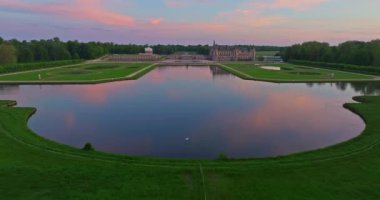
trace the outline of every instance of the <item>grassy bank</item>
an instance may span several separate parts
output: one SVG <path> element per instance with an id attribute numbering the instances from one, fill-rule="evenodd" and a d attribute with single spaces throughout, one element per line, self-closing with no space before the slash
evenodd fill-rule
<path id="1" fill-rule="evenodd" d="M 150 63 L 98 63 L 96 64 L 86 64 L 71 66 L 54 68 L 24 72 L 16 73 L 12 74 L 0 75 L 0 83 L 15 84 L 51 84 L 58 83 L 56 84 L 79 83 L 96 83 L 120 80 L 136 79 L 140 77 L 155 67 Z"/>
<path id="2" fill-rule="evenodd" d="M 246 63 L 229 63 L 227 64 L 221 64 L 220 66 L 227 71 L 236 75 L 244 79 L 251 80 L 257 80 L 275 82 L 323 82 L 346 81 L 359 81 L 374 80 L 374 76 L 341 71 L 308 67 L 295 65 L 291 64 L 279 64 L 257 65 Z M 278 67 L 279 70 L 275 70 L 265 69 L 262 67 Z"/>
<path id="3" fill-rule="evenodd" d="M 0 65 L 0 74 L 10 73 L 17 72 L 35 70 L 40 69 L 44 69 L 48 68 L 61 66 L 78 64 L 84 62 L 84 60 L 65 60 L 61 61 L 48 61 L 44 62 L 28 63 L 20 63 L 14 64 Z"/>
<path id="4" fill-rule="evenodd" d="M 299 65 L 310 66 L 314 67 L 325 68 L 329 69 L 346 71 L 351 72 L 363 73 L 373 75 L 380 75 L 380 66 L 364 66 L 354 65 L 339 63 L 331 63 L 319 62 L 300 60 L 291 60 L 288 62 L 294 64 Z"/>
<path id="5" fill-rule="evenodd" d="M 367 123 L 366 129 L 362 135 L 350 141 L 321 150 L 275 158 L 259 159 L 216 161 L 173 160 L 133 157 L 81 150 L 46 140 L 34 134 L 27 126 L 27 120 L 36 110 L 32 108 L 6 107 L 11 101 L 0 101 L 0 182 L 0 196 L 5 199 L 116 199 L 194 199 L 224 199 L 378 199 L 380 195 L 380 146 L 380 114 L 380 97 L 359 97 L 355 99 L 365 103 L 356 103 L 346 104 L 345 107 L 360 115 Z"/>
<path id="6" fill-rule="evenodd" d="M 0 107 L 5 107 L 14 106 L 18 103 L 16 101 L 6 100 L 0 100 Z"/>

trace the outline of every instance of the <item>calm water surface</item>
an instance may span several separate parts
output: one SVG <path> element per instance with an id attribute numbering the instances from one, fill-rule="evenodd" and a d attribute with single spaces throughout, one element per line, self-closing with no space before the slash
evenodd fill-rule
<path id="1" fill-rule="evenodd" d="M 358 136 L 366 126 L 360 118 L 342 107 L 343 103 L 350 102 L 353 96 L 364 94 L 378 94 L 380 86 L 371 83 L 303 84 L 277 84 L 242 80 L 216 67 L 159 67 L 137 81 L 126 81 L 95 85 L 7 86 L 0 86 L 0 99 L 16 99 L 20 106 L 36 107 L 39 111 L 29 120 L 29 125 L 35 132 L 44 137 L 80 148 L 87 142 L 91 142 L 97 150 L 134 155 L 180 158 L 191 158 L 214 159 L 221 153 L 235 158 L 258 157 L 282 155 L 329 146 Z"/>

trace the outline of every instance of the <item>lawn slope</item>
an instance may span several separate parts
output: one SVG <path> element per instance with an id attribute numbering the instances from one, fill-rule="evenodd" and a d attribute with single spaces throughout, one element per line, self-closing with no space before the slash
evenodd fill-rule
<path id="1" fill-rule="evenodd" d="M 151 63 L 93 63 L 91 64 L 86 64 L 71 66 L 66 66 L 47 69 L 21 72 L 10 74 L 0 75 L 0 83 L 7 84 L 5 83 L 14 84 L 49 84 L 88 83 L 98 83 L 121 80 L 127 80 L 136 79 L 140 77 L 148 72 L 153 69 L 155 65 Z"/>
<path id="2" fill-rule="evenodd" d="M 289 64 L 277 64 L 259 65 L 243 63 L 231 63 L 227 64 L 220 64 L 220 67 L 233 74 L 244 79 L 251 80 L 256 80 L 274 82 L 327 82 L 350 81 L 368 81 L 375 80 L 374 76 L 355 73 L 333 70 L 300 66 Z M 278 67 L 282 70 L 269 70 L 261 67 L 269 67 Z"/>

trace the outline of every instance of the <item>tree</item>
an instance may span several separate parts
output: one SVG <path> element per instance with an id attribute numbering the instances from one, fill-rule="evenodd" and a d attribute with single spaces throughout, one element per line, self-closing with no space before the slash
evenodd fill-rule
<path id="1" fill-rule="evenodd" d="M 27 62 L 33 62 L 34 60 L 34 54 L 30 47 L 26 45 L 24 45 L 19 47 L 18 46 L 17 54 L 18 62 L 24 63 Z"/>
<path id="2" fill-rule="evenodd" d="M 357 65 L 366 66 L 372 65 L 376 66 L 380 66 L 380 40 L 375 40 L 370 42 L 354 41 L 349 41 L 342 43 L 337 46 L 331 46 L 327 43 L 314 42 L 306 42 L 302 44 L 297 44 L 287 48 L 281 54 L 286 61 L 291 60 L 298 60 L 313 61 L 322 62 L 337 63 Z"/>
<path id="3" fill-rule="evenodd" d="M 0 64 L 12 64 L 17 63 L 17 54 L 16 49 L 12 44 L 4 43 L 0 45 Z"/>
<path id="4" fill-rule="evenodd" d="M 82 149 L 86 151 L 94 151 L 95 150 L 92 145 L 92 144 L 88 142 L 89 143 L 86 143 Z"/>
<path id="5" fill-rule="evenodd" d="M 380 40 L 375 40 L 370 42 L 371 59 L 371 64 L 375 66 L 380 66 Z"/>

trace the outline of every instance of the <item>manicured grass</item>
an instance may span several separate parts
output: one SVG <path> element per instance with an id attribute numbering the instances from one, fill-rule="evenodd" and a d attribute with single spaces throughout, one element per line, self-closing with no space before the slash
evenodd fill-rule
<path id="1" fill-rule="evenodd" d="M 62 83 L 71 82 L 90 82 L 88 83 L 99 81 L 105 82 L 110 80 L 127 79 L 135 79 L 139 77 L 153 67 L 146 68 L 152 65 L 151 63 L 134 63 L 130 64 L 120 63 L 98 63 L 96 64 L 87 64 L 49 69 L 26 72 L 16 73 L 17 74 L 0 75 L 0 81 L 22 82 L 38 82 L 45 83 L 64 82 Z"/>
<path id="2" fill-rule="evenodd" d="M 288 62 L 296 65 L 309 66 L 321 68 L 323 68 L 335 70 L 339 70 L 351 72 L 373 75 L 380 75 L 380 66 L 367 66 L 353 65 L 341 63 L 333 63 L 319 62 L 300 60 L 289 60 Z"/>
<path id="3" fill-rule="evenodd" d="M 362 80 L 373 80 L 375 76 L 339 71 L 326 69 L 314 68 L 289 64 L 274 64 L 262 65 L 231 63 L 232 64 L 221 65 L 222 68 L 242 78 L 247 79 L 260 80 L 278 82 L 297 82 L 320 81 L 335 81 Z M 260 68 L 264 66 L 273 66 L 282 68 L 278 71 Z"/>
<path id="4" fill-rule="evenodd" d="M 16 101 L 6 100 L 0 100 L 0 107 L 2 107 L 13 106 L 17 104 L 17 102 Z"/>
<path id="5" fill-rule="evenodd" d="M 380 199 L 380 122 L 380 97 L 360 97 L 355 99 L 365 103 L 347 103 L 345 107 L 359 114 L 367 123 L 366 129 L 362 135 L 350 141 L 320 150 L 276 158 L 218 161 L 176 160 L 133 157 L 81 150 L 46 140 L 36 135 L 28 129 L 26 123 L 29 117 L 36 111 L 32 108 L 0 107 L 0 194 L 3 199 L 144 199 L 204 199 L 205 194 L 208 199 L 364 199 Z M 6 105 L 10 101 L 1 101 L 0 105 Z"/>
<path id="6" fill-rule="evenodd" d="M 40 62 L 28 63 L 24 63 L 10 64 L 0 65 L 0 74 L 10 73 L 15 72 L 19 72 L 24 71 L 41 69 L 48 68 L 57 67 L 67 65 L 73 65 L 77 64 L 82 63 L 85 61 L 83 60 L 64 60 L 62 61 L 50 61 Z"/>

